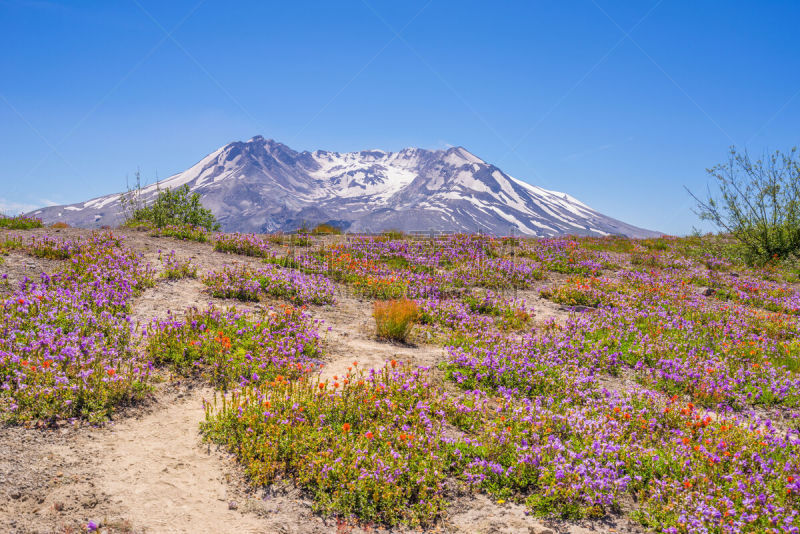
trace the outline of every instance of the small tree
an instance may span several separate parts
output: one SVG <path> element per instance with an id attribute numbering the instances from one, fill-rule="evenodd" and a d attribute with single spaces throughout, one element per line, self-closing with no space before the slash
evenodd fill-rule
<path id="1" fill-rule="evenodd" d="M 158 228 L 170 225 L 190 225 L 204 228 L 208 230 L 219 230 L 219 225 L 211 211 L 203 207 L 198 193 L 190 193 L 189 185 L 184 185 L 174 190 L 170 189 L 160 190 L 152 204 L 138 208 L 132 213 L 131 222 L 150 222 Z"/>
<path id="2" fill-rule="evenodd" d="M 689 190 L 690 195 L 697 201 L 696 213 L 704 220 L 709 220 L 721 229 L 729 233 L 745 247 L 747 260 L 753 263 L 764 263 L 773 259 L 786 259 L 792 256 L 800 258 L 800 163 L 796 147 L 787 153 L 777 152 L 767 157 L 753 161 L 747 153 L 739 153 L 732 147 L 728 162 L 706 170 L 715 179 L 718 190 L 716 196 L 710 192 L 704 201 Z"/>

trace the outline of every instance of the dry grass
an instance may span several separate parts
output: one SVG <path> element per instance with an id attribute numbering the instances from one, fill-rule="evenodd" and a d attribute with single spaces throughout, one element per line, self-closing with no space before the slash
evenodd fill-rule
<path id="1" fill-rule="evenodd" d="M 411 329 L 419 314 L 419 309 L 417 304 L 413 301 L 406 298 L 397 300 L 383 301 L 375 302 L 374 307 L 373 316 L 376 322 L 376 331 L 379 338 L 396 341 L 406 342 Z"/>

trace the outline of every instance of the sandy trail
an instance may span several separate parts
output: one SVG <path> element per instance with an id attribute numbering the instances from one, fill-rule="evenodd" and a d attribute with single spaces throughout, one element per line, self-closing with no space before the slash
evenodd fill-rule
<path id="1" fill-rule="evenodd" d="M 98 486 L 112 497 L 112 502 L 127 508 L 136 519 L 136 524 L 151 532 L 262 532 L 260 522 L 255 518 L 229 509 L 229 503 L 237 500 L 229 493 L 219 458 L 200 442 L 198 427 L 204 416 L 202 397 L 210 398 L 213 394 L 210 389 L 188 394 L 137 420 L 126 420 L 100 435 L 91 447 L 98 460 Z"/>
<path id="2" fill-rule="evenodd" d="M 148 413 L 136 418 L 129 418 L 103 429 L 93 430 L 67 446 L 54 448 L 54 452 L 61 455 L 80 454 L 86 458 L 97 490 L 107 496 L 107 507 L 130 520 L 130 529 L 136 532 L 264 532 L 262 521 L 229 508 L 229 502 L 236 502 L 237 496 L 231 493 L 226 482 L 226 471 L 219 455 L 202 443 L 198 429 L 204 417 L 202 399 L 214 395 L 210 389 L 191 389 L 175 395 L 171 402 L 160 402 Z M 96 513 L 94 521 L 103 525 L 104 513 Z M 106 519 L 105 524 L 115 524 Z"/>

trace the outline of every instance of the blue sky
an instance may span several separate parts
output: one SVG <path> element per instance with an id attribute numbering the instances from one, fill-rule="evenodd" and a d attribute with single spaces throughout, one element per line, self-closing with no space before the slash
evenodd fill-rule
<path id="1" fill-rule="evenodd" d="M 149 182 L 183 170 L 223 144 L 261 134 L 298 149 L 347 151 L 373 148 L 396 150 L 412 145 L 435 149 L 459 144 L 521 180 L 571 194 L 604 213 L 641 226 L 683 235 L 698 224 L 683 186 L 703 191 L 707 183 L 706 168 L 724 160 L 731 144 L 758 153 L 797 145 L 800 119 L 799 2 L 550 0 L 517 2 L 425 1 L 282 2 L 154 1 L 63 2 L 0 0 L 0 209 L 10 212 L 51 203 L 69 203 L 124 189 L 126 177 L 139 168 Z"/>

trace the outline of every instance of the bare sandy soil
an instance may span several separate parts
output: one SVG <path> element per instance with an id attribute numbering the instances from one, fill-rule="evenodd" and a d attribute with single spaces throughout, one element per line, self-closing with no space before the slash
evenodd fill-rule
<path id="1" fill-rule="evenodd" d="M 55 428 L 0 427 L 0 533 L 83 532 L 90 520 L 107 532 L 171 532 L 268 533 L 387 532 L 377 526 L 348 524 L 312 513 L 311 501 L 294 486 L 252 488 L 230 454 L 202 441 L 198 426 L 204 418 L 203 400 L 211 400 L 214 392 L 202 384 L 165 377 L 147 403 L 124 411 L 103 427 L 61 425 Z M 432 344 L 394 345 L 375 340 L 370 302 L 357 299 L 340 287 L 336 305 L 311 308 L 312 315 L 324 321 L 323 334 L 326 359 L 322 377 L 342 376 L 355 360 L 363 369 L 378 368 L 391 359 L 432 368 L 445 357 L 443 348 Z M 433 532 L 475 533 L 638 532 L 642 530 L 622 519 L 606 522 L 544 522 L 528 515 L 523 506 L 510 503 L 498 504 L 485 497 L 454 494 L 451 510 Z M 213 300 L 198 280 L 186 280 L 162 281 L 139 297 L 132 307 L 134 321 L 143 325 L 156 318 L 179 317 L 191 306 L 203 307 Z M 146 260 L 159 269 L 158 252 L 174 250 L 179 258 L 192 258 L 202 272 L 236 262 L 258 265 L 258 260 L 213 252 L 211 245 L 149 237 L 146 233 L 129 232 L 127 244 L 144 253 Z M 11 283 L 55 269 L 58 264 L 11 253 L 0 266 L 0 273 L 7 273 Z M 570 313 L 538 297 L 538 290 L 518 294 L 535 310 L 537 321 L 564 322 Z M 80 230 L 66 229 L 62 235 L 79 235 Z M 216 300 L 224 306 L 241 303 Z"/>

